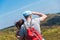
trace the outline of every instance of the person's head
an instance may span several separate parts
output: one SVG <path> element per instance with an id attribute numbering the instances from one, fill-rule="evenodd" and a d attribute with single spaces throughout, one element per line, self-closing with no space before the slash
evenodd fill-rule
<path id="1" fill-rule="evenodd" d="M 24 24 L 24 20 L 22 19 L 20 20 L 17 22 L 16 21 L 15 27 L 16 25 L 17 29 L 20 29 L 22 27 L 20 26 Z"/>
<path id="2" fill-rule="evenodd" d="M 22 13 L 24 14 L 22 15 L 26 18 L 24 19 L 31 19 L 32 18 L 31 14 L 32 16 L 32 12 L 30 11 L 26 11 Z"/>

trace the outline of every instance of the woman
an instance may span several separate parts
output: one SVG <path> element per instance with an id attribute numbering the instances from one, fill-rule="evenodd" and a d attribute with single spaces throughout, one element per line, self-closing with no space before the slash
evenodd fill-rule
<path id="1" fill-rule="evenodd" d="M 24 20 L 23 19 L 19 20 L 18 22 L 16 22 L 15 26 L 16 26 L 18 30 L 17 29 L 16 37 L 19 39 L 20 38 L 19 31 L 21 27 L 24 23 Z"/>

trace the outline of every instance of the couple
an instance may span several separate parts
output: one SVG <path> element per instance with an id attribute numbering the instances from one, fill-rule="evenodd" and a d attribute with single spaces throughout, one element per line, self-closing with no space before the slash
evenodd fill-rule
<path id="1" fill-rule="evenodd" d="M 23 19 L 19 20 L 16 24 L 16 28 L 17 27 L 19 31 L 17 32 L 16 36 L 19 40 L 23 40 L 27 38 L 25 38 L 27 34 L 26 28 L 28 28 L 32 27 L 40 34 L 41 34 L 40 23 L 40 21 L 44 21 L 47 17 L 48 16 L 42 13 L 29 11 L 25 11 L 24 13 L 23 11 L 23 16 L 24 16 L 26 20 L 25 23 Z M 36 18 L 32 19 L 32 15 L 38 15 L 39 17 L 40 18 Z"/>

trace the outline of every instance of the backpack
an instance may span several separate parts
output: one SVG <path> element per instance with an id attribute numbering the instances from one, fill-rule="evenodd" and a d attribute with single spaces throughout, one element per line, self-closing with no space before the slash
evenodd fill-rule
<path id="1" fill-rule="evenodd" d="M 27 26 L 24 22 L 25 29 L 26 27 L 27 35 L 25 36 L 26 40 L 42 40 L 42 35 L 38 32 L 37 31 L 33 26 L 32 28 L 32 21 L 31 19 L 30 25 L 31 26 L 27 28 Z"/>
<path id="2" fill-rule="evenodd" d="M 26 28 L 27 32 L 26 40 L 42 40 L 42 38 L 41 34 L 40 34 L 33 28 Z"/>

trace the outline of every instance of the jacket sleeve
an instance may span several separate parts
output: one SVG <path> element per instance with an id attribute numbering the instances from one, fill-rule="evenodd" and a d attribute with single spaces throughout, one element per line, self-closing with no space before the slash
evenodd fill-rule
<path id="1" fill-rule="evenodd" d="M 19 31 L 20 36 L 24 37 L 25 33 L 25 31 L 26 31 L 24 26 L 21 26 L 21 29 Z"/>

